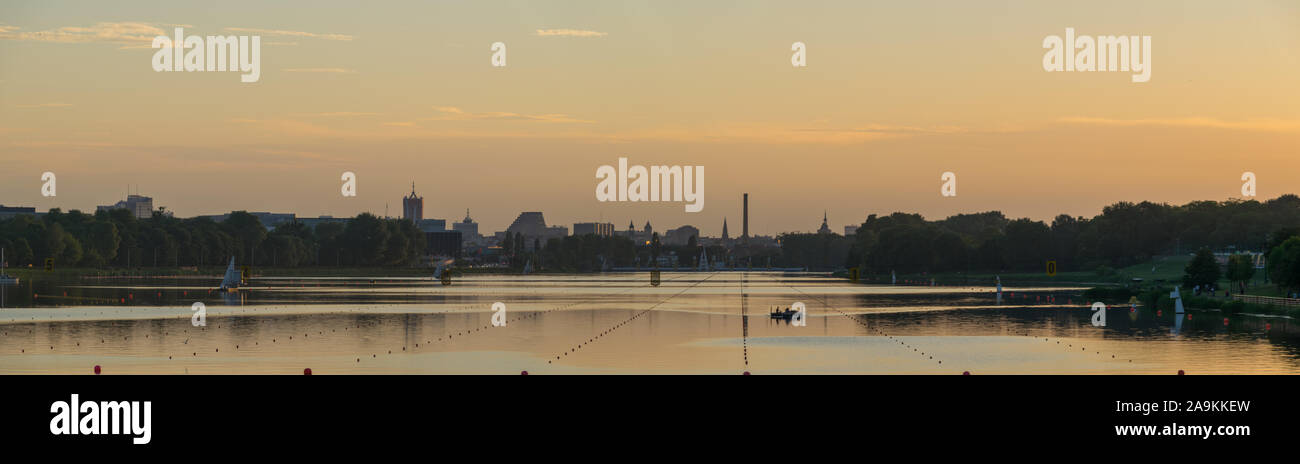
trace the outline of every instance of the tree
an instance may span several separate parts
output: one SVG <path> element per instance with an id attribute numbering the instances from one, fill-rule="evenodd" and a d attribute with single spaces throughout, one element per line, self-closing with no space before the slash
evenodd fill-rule
<path id="1" fill-rule="evenodd" d="M 1185 268 L 1185 273 L 1183 279 L 1183 284 L 1188 287 L 1199 286 L 1205 288 L 1211 287 L 1217 283 L 1221 275 L 1219 267 L 1212 252 L 1207 248 L 1201 248 L 1192 260 Z"/>
<path id="2" fill-rule="evenodd" d="M 1300 237 L 1292 237 L 1271 250 L 1269 254 L 1267 267 L 1270 278 L 1288 295 L 1294 290 L 1300 287 Z"/>
<path id="3" fill-rule="evenodd" d="M 1226 276 L 1228 280 L 1238 285 L 1239 293 L 1244 294 L 1248 281 L 1254 276 L 1255 268 L 1250 255 L 1242 254 L 1237 254 L 1229 257 L 1227 264 Z"/>
<path id="4" fill-rule="evenodd" d="M 223 224 L 231 230 L 230 234 L 238 240 L 240 249 L 247 252 L 249 259 L 248 263 L 251 265 L 255 264 L 254 252 L 266 237 L 268 232 L 257 217 L 243 211 L 231 212 Z"/>

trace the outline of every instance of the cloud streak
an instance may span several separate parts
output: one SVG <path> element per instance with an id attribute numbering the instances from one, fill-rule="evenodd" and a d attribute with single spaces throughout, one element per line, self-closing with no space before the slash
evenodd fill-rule
<path id="1" fill-rule="evenodd" d="M 288 68 L 282 70 L 286 72 L 305 73 L 324 73 L 347 74 L 354 73 L 357 71 L 343 68 Z"/>
<path id="2" fill-rule="evenodd" d="M 1091 117 L 1067 117 L 1059 120 L 1064 123 L 1120 127 L 1162 127 L 1205 128 L 1269 132 L 1293 132 L 1300 131 L 1300 121 L 1294 120 L 1268 119 L 1256 119 L 1236 121 L 1228 121 L 1212 118 L 1199 117 L 1179 118 L 1118 119 Z"/>
<path id="3" fill-rule="evenodd" d="M 576 119 L 564 114 L 553 113 L 532 115 L 509 112 L 493 112 L 473 113 L 467 112 L 457 107 L 436 107 L 435 109 L 442 115 L 425 119 L 428 120 L 452 121 L 475 120 L 509 120 L 560 123 L 591 123 L 595 121 Z"/>
<path id="4" fill-rule="evenodd" d="M 537 29 L 535 34 L 540 37 L 578 37 L 582 38 L 603 37 L 608 33 L 591 30 L 565 29 Z"/>
<path id="5" fill-rule="evenodd" d="M 354 36 L 344 34 L 324 33 L 316 33 L 301 31 L 267 29 L 232 27 L 228 27 L 224 30 L 238 32 L 243 32 L 271 36 L 283 36 L 312 38 L 328 40 L 345 41 L 350 41 L 354 39 Z"/>
<path id="6" fill-rule="evenodd" d="M 166 31 L 154 24 L 142 22 L 100 22 L 90 26 L 69 26 L 40 31 L 23 31 L 17 26 L 0 25 L 0 40 L 9 40 L 60 43 L 108 43 L 122 45 L 137 45 L 141 43 L 149 44 L 156 35 L 167 35 Z"/>

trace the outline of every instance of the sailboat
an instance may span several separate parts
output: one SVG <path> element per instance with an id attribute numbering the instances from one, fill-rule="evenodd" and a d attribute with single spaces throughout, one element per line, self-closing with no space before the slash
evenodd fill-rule
<path id="1" fill-rule="evenodd" d="M 1000 276 L 997 276 L 997 291 L 996 296 L 997 304 L 1001 305 L 1002 299 L 1002 295 L 1003 289 L 1002 284 L 1000 280 Z"/>
<path id="2" fill-rule="evenodd" d="M 235 265 L 235 258 L 232 256 L 220 286 L 219 289 L 224 291 L 229 290 L 233 290 L 239 288 L 241 284 L 241 277 L 239 271 L 236 270 Z"/>
<path id="3" fill-rule="evenodd" d="M 440 280 L 444 272 L 447 272 L 446 268 L 450 265 L 454 263 L 454 259 L 445 259 L 437 262 L 435 269 L 432 276 L 434 280 Z"/>
<path id="4" fill-rule="evenodd" d="M 17 285 L 19 282 L 19 278 L 11 276 L 3 272 L 3 268 L 7 267 L 7 262 L 4 257 L 4 249 L 0 248 L 0 285 Z"/>
<path id="5" fill-rule="evenodd" d="M 526 263 L 526 264 L 523 270 L 523 274 L 528 274 L 532 273 L 532 269 L 531 260 L 530 258 Z"/>

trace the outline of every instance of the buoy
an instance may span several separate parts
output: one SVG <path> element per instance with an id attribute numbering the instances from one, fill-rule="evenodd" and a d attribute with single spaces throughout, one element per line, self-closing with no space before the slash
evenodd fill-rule
<path id="1" fill-rule="evenodd" d="M 101 366 L 97 365 L 95 365 L 93 369 L 94 374 L 97 375 L 101 374 Z"/>
<path id="2" fill-rule="evenodd" d="M 524 375 L 524 376 L 528 375 L 528 371 L 524 370 L 522 370 L 520 375 Z"/>
<path id="3" fill-rule="evenodd" d="M 1179 369 L 1177 376 L 1178 375 L 1185 375 L 1185 374 L 1184 370 Z"/>
<path id="4" fill-rule="evenodd" d="M 750 376 L 750 372 L 748 371 L 744 371 L 742 375 L 748 376 L 749 374 Z"/>
<path id="5" fill-rule="evenodd" d="M 303 374 L 306 375 L 312 375 L 312 371 L 311 368 L 305 368 Z"/>
<path id="6" fill-rule="evenodd" d="M 968 376 L 971 375 L 969 371 L 964 371 L 962 375 Z"/>

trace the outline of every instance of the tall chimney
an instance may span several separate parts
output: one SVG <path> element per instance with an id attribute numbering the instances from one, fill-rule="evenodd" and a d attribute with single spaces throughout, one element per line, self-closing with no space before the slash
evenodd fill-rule
<path id="1" fill-rule="evenodd" d="M 749 237 L 748 230 L 748 193 L 743 193 L 743 216 L 742 239 L 746 241 Z"/>

